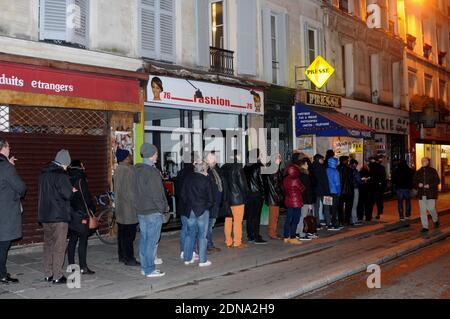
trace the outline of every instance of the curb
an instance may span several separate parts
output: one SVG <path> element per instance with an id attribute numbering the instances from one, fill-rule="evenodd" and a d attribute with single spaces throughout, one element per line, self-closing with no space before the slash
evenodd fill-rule
<path id="1" fill-rule="evenodd" d="M 282 296 L 282 298 L 289 298 L 287 299 L 297 298 L 337 282 L 344 279 L 363 272 L 366 272 L 368 266 L 373 264 L 382 265 L 396 259 L 410 254 L 421 249 L 425 248 L 450 237 L 450 227 L 447 227 L 442 234 L 428 239 L 423 242 L 413 246 L 407 247 L 402 250 L 393 252 L 387 255 L 364 262 L 357 262 L 352 266 L 348 266 L 350 269 L 343 272 L 339 272 L 322 280 L 315 281 L 306 285 L 300 289 L 295 291 L 289 292 Z"/>

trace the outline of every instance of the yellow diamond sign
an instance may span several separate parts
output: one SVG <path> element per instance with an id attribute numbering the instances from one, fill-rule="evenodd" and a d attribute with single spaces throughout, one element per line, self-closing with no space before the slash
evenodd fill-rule
<path id="1" fill-rule="evenodd" d="M 326 84 L 333 74 L 334 74 L 335 70 L 322 56 L 318 56 L 314 61 L 307 69 L 305 72 L 306 75 L 315 86 L 320 89 Z"/>

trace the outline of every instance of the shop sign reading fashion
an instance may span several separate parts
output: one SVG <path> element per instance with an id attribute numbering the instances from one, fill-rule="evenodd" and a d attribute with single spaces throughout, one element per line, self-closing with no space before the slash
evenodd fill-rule
<path id="1" fill-rule="evenodd" d="M 311 64 L 306 70 L 305 74 L 308 78 L 317 88 L 321 89 L 329 80 L 332 76 L 334 74 L 335 70 L 323 57 L 319 55 Z"/>
<path id="2" fill-rule="evenodd" d="M 44 94 L 83 98 L 128 103 L 139 104 L 139 81 L 135 80 L 81 73 L 74 71 L 65 71 L 36 66 L 31 66 L 4 62 L 0 62 L 0 90 L 9 90 L 40 94 Z"/>
<path id="3" fill-rule="evenodd" d="M 215 84 L 206 82 L 192 81 L 184 79 L 165 77 L 151 76 L 148 88 L 148 102 L 153 103 L 157 103 L 175 107 L 185 106 L 195 109 L 222 112 L 264 114 L 264 93 L 262 90 L 228 86 Z"/>

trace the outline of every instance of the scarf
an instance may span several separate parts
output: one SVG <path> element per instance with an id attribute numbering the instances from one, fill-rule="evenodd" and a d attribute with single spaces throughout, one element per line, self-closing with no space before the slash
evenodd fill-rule
<path id="1" fill-rule="evenodd" d="M 216 184 L 218 188 L 219 192 L 223 193 L 223 188 L 222 181 L 217 171 L 213 168 L 211 170 Z"/>

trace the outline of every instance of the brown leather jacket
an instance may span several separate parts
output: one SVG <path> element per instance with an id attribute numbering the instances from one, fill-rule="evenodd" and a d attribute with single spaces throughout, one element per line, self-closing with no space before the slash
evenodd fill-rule
<path id="1" fill-rule="evenodd" d="M 438 199 L 438 187 L 440 183 L 440 179 L 437 171 L 433 168 L 428 166 L 429 167 L 423 167 L 416 172 L 414 178 L 414 186 L 418 191 L 418 196 L 420 200 L 424 195 L 429 199 Z M 425 187 L 420 188 L 419 184 L 428 185 L 431 187 L 428 189 L 423 188 Z"/>

